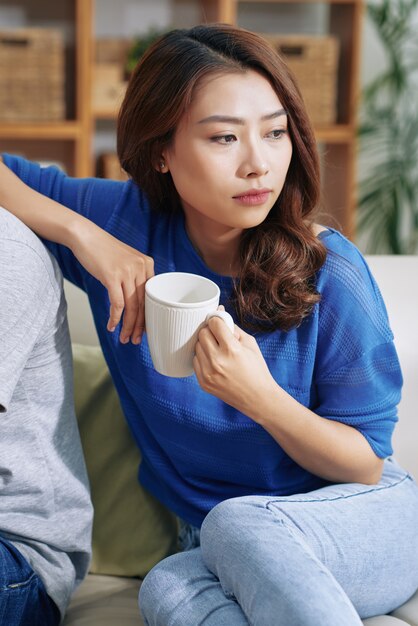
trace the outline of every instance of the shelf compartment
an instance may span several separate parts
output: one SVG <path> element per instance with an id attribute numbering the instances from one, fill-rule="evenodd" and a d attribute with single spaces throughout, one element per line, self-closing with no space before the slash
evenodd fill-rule
<path id="1" fill-rule="evenodd" d="M 18 139 L 35 140 L 39 139 L 52 140 L 76 140 L 82 135 L 82 125 L 77 121 L 63 121 L 65 122 L 29 123 L 0 123 L 0 136 L 4 139 Z"/>
<path id="2" fill-rule="evenodd" d="M 323 143 L 337 144 L 344 143 L 348 143 L 356 139 L 356 129 L 354 126 L 341 124 L 336 125 L 327 127 L 319 127 L 314 129 L 316 138 L 318 142 Z"/>

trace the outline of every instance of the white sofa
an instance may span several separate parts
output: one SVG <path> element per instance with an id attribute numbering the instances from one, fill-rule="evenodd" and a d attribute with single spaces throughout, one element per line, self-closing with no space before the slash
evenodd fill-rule
<path id="1" fill-rule="evenodd" d="M 380 287 L 388 309 L 389 316 L 404 374 L 404 389 L 400 409 L 400 420 L 394 436 L 395 455 L 402 465 L 418 478 L 418 316 L 418 257 L 370 256 L 368 261 Z M 90 574 L 79 590 L 75 593 L 64 623 L 65 626 L 141 626 L 142 622 L 139 616 L 137 604 L 137 596 L 140 583 L 137 579 Z M 71 335 L 74 342 L 85 344 L 97 344 L 97 338 L 86 299 L 82 293 L 71 285 L 66 285 L 67 298 L 69 305 L 69 318 Z M 390 616 L 381 616 L 363 620 L 366 626 L 418 626 L 418 591 L 413 598 Z M 334 622 L 338 626 L 338 615 Z"/>

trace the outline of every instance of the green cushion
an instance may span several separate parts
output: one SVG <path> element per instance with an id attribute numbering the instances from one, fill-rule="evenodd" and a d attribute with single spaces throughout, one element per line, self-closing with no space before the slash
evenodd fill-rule
<path id="1" fill-rule="evenodd" d="M 125 576 L 137 576 L 142 578 L 160 560 L 176 551 L 177 531 L 176 517 L 139 485 L 137 475 L 140 462 L 140 454 L 125 421 L 116 392 L 101 351 L 99 347 L 73 344 L 75 405 L 90 483 L 94 508 L 92 573 Z"/>

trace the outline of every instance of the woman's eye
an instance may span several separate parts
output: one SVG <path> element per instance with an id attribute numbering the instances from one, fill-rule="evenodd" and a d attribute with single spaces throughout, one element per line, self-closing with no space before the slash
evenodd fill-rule
<path id="1" fill-rule="evenodd" d="M 225 145 L 231 143 L 233 143 L 236 139 L 235 135 L 229 134 L 230 135 L 215 136 L 211 137 L 211 141 L 217 143 L 219 143 Z"/>
<path id="2" fill-rule="evenodd" d="M 268 134 L 268 136 L 274 139 L 280 139 L 286 134 L 287 130 L 283 129 L 275 129 Z"/>

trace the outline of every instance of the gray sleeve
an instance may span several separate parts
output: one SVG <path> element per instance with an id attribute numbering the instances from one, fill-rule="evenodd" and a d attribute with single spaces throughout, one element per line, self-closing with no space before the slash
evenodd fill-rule
<path id="1" fill-rule="evenodd" d="M 17 383 L 24 369 L 27 365 L 34 346 L 41 338 L 47 324 L 47 315 L 53 301 L 56 297 L 44 261 L 35 250 L 25 243 L 11 239 L 0 239 L 0 405 L 0 412 L 8 410 Z"/>

